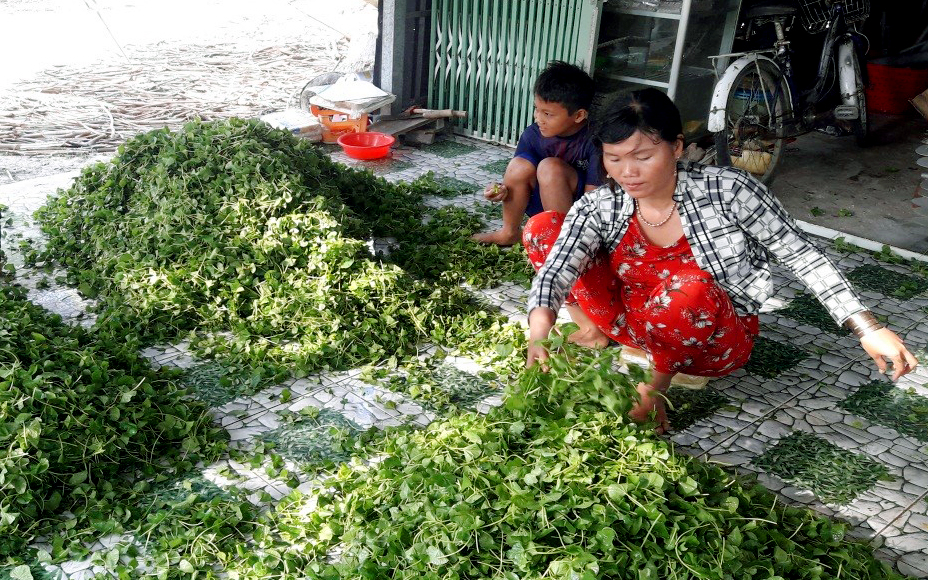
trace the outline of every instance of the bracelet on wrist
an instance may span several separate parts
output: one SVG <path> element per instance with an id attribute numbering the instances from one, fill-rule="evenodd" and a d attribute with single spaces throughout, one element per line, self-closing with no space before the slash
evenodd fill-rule
<path id="1" fill-rule="evenodd" d="M 859 338 L 878 330 L 884 328 L 884 325 L 878 321 L 873 313 L 869 311 L 863 311 L 852 315 L 845 321 L 844 325 Z"/>

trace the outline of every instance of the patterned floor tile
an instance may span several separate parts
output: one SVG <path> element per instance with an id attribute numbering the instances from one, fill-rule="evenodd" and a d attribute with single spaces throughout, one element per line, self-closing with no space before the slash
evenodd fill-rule
<path id="1" fill-rule="evenodd" d="M 265 442 L 274 444 L 274 451 L 297 464 L 316 463 L 323 461 L 347 461 L 350 457 L 350 452 L 344 449 L 342 444 L 350 437 L 356 435 L 362 431 L 361 427 L 335 411 L 314 409 L 313 412 L 295 414 L 282 425 L 261 435 L 260 439 Z"/>

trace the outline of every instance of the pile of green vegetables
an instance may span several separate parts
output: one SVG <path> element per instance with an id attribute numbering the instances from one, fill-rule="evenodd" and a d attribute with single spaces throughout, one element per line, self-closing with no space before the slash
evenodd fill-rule
<path id="1" fill-rule="evenodd" d="M 594 358 L 578 353 L 552 358 L 549 373 L 530 368 L 507 394 L 504 406 L 485 416 L 467 413 L 431 424 L 426 430 L 388 437 L 372 450 L 378 461 L 340 467 L 320 490 L 304 495 L 296 493 L 278 506 L 275 518 L 285 544 L 310 555 L 302 573 L 311 578 L 508 579 L 573 578 L 581 579 L 758 578 L 899 578 L 874 559 L 866 545 L 844 540 L 845 526 L 816 516 L 812 512 L 778 505 L 774 495 L 760 487 L 733 478 L 717 467 L 671 453 L 667 444 L 630 424 L 626 416 L 635 395 L 628 377 L 612 371 L 612 356 L 607 352 Z"/>
<path id="2" fill-rule="evenodd" d="M 424 340 L 446 345 L 487 329 L 493 322 L 461 284 L 484 286 L 506 280 L 527 280 L 529 272 L 523 252 L 476 245 L 467 236 L 484 226 L 480 219 L 461 209 L 430 209 L 422 200 L 442 188 L 427 179 L 408 184 L 391 184 L 373 174 L 335 164 L 318 147 L 259 122 L 235 120 L 190 123 L 176 133 L 165 130 L 140 135 L 127 142 L 112 161 L 87 167 L 75 182 L 35 215 L 49 239 L 45 253 L 32 256 L 34 262 L 57 260 L 67 268 L 70 283 L 101 301 L 101 323 L 148 340 L 174 339 L 196 330 L 202 350 L 252 364 L 277 363 L 304 372 L 325 368 L 345 368 L 414 351 Z M 391 241 L 396 249 L 386 257 L 373 255 L 370 243 L 381 238 Z"/>
<path id="3" fill-rule="evenodd" d="M 224 448 L 225 433 L 215 428 L 206 406 L 184 398 L 185 392 L 166 373 L 153 371 L 148 362 L 138 355 L 137 345 L 118 338 L 91 334 L 78 327 L 72 327 L 26 300 L 24 289 L 4 283 L 0 287 L 0 555 L 13 554 L 38 534 L 58 525 L 70 529 L 79 524 L 96 527 L 94 533 L 113 531 L 124 514 L 112 506 L 146 487 L 147 481 L 188 470 L 195 462 L 217 456 Z"/>
<path id="4" fill-rule="evenodd" d="M 258 513 L 238 494 L 215 495 L 208 490 L 164 503 L 141 524 L 133 542 L 112 549 L 124 559 L 112 559 L 112 572 L 132 577 L 140 563 L 149 562 L 158 578 L 204 577 L 310 579 L 482 579 L 531 580 L 545 578 L 610 579 L 901 579 L 876 559 L 866 545 L 845 538 L 845 527 L 806 510 L 780 505 L 773 494 L 745 480 L 732 478 L 718 467 L 672 453 L 668 445 L 627 421 L 634 394 L 629 377 L 615 373 L 610 352 L 594 355 L 568 347 L 550 360 L 548 373 L 535 368 L 523 372 L 506 393 L 505 404 L 486 415 L 467 413 L 436 421 L 426 429 L 396 428 L 354 446 L 355 459 L 333 468 L 305 493 L 296 491 L 265 513 Z"/>

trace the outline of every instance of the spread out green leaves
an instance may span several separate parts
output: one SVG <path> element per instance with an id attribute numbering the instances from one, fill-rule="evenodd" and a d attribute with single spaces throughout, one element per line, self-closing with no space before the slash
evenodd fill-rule
<path id="1" fill-rule="evenodd" d="M 810 490 L 821 500 L 828 503 L 847 504 L 861 493 L 871 488 L 878 480 L 890 478 L 886 467 L 867 457 L 844 450 L 818 436 L 795 430 L 751 462 L 757 466 L 779 476 L 786 481 Z"/>
<path id="2" fill-rule="evenodd" d="M 844 540 L 844 526 L 802 510 L 781 506 L 770 492 L 731 477 L 719 468 L 672 453 L 666 444 L 629 423 L 625 416 L 635 395 L 628 377 L 613 372 L 610 351 L 593 356 L 571 353 L 550 359 L 550 373 L 530 368 L 508 392 L 503 406 L 485 416 L 467 413 L 435 422 L 423 431 L 398 431 L 373 446 L 376 461 L 341 466 L 319 488 L 293 493 L 278 505 L 271 518 L 281 535 L 276 541 L 304 554 L 305 561 L 289 560 L 308 578 L 463 578 L 808 578 L 846 578 L 898 578 L 870 555 L 865 545 Z"/>
<path id="3" fill-rule="evenodd" d="M 908 275 L 874 265 L 864 265 L 856 268 L 848 274 L 848 279 L 863 288 L 901 299 L 906 300 L 928 290 L 928 280 L 918 276 Z"/>
<path id="4" fill-rule="evenodd" d="M 841 408 L 879 424 L 915 438 L 922 442 L 928 443 L 928 398 L 916 394 L 886 381 L 873 381 L 860 387 L 848 398 L 838 403 Z"/>
<path id="5" fill-rule="evenodd" d="M 512 159 L 507 158 L 488 163 L 480 167 L 480 168 L 490 173 L 502 175 L 504 174 L 511 160 Z"/>
<path id="6" fill-rule="evenodd" d="M 137 353 L 138 344 L 72 327 L 27 301 L 22 287 L 0 285 L 0 556 L 14 553 L 41 532 L 60 526 L 94 523 L 98 531 L 118 531 L 121 516 L 117 511 L 112 519 L 106 515 L 109 507 L 144 487 L 147 480 L 190 469 L 197 460 L 213 457 L 224 448 L 224 432 L 214 427 L 206 407 L 185 397 L 186 393 L 167 373 L 154 371 Z"/>
<path id="7" fill-rule="evenodd" d="M 759 335 L 755 340 L 750 358 L 744 367 L 747 372 L 767 378 L 772 378 L 795 367 L 800 361 L 808 357 L 808 353 L 795 347 Z"/>
<path id="8" fill-rule="evenodd" d="M 426 174 L 434 183 L 436 191 L 432 194 L 442 198 L 449 199 L 457 197 L 464 194 L 472 194 L 482 189 L 481 187 L 476 184 L 445 176 L 436 176 L 430 172 Z"/>
<path id="9" fill-rule="evenodd" d="M 428 177 L 409 184 L 391 184 L 366 172 L 336 164 L 317 148 L 290 134 L 257 122 L 235 120 L 189 124 L 175 134 L 164 129 L 137 136 L 123 145 L 113 161 L 87 167 L 69 190 L 61 192 L 36 214 L 48 240 L 47 251 L 34 259 L 63 263 L 70 279 L 84 294 L 101 299 L 100 323 L 147 341 L 175 339 L 189 333 L 200 351 L 254 367 L 286 365 L 300 373 L 325 368 L 347 368 L 393 356 L 412 353 L 423 340 L 448 345 L 495 323 L 459 284 L 486 286 L 505 280 L 527 280 L 530 271 L 522 252 L 478 245 L 466 238 L 483 227 L 482 220 L 461 210 L 427 208 L 422 198 L 439 190 Z M 373 255 L 368 244 L 374 239 L 390 239 L 399 247 L 387 257 Z"/>
<path id="10" fill-rule="evenodd" d="M 673 385 L 666 394 L 670 404 L 668 408 L 668 418 L 674 430 L 679 432 L 684 430 L 698 421 L 712 415 L 721 408 L 727 406 L 730 402 L 728 398 L 718 391 L 710 387 L 706 387 L 699 389 L 692 389 Z"/>
<path id="11" fill-rule="evenodd" d="M 484 373 L 477 375 L 463 371 L 444 361 L 439 355 L 425 361 L 409 362 L 403 366 L 402 372 L 382 367 L 366 370 L 362 377 L 371 383 L 380 385 L 394 392 L 401 392 L 422 403 L 424 407 L 442 412 L 447 412 L 462 408 L 471 408 L 480 401 L 493 394 L 502 394 L 501 385 L 494 373 Z"/>
<path id="12" fill-rule="evenodd" d="M 809 293 L 803 292 L 795 297 L 786 307 L 777 312 L 799 322 L 813 326 L 827 332 L 838 335 L 845 335 L 850 333 L 847 329 L 837 325 L 819 301 Z"/>
<path id="13" fill-rule="evenodd" d="M 180 379 L 183 384 L 189 388 L 193 395 L 211 407 L 218 407 L 243 395 L 251 394 L 275 379 L 280 379 L 284 377 L 278 376 L 265 377 L 260 369 L 253 370 L 240 366 L 236 367 L 227 363 L 223 364 L 213 361 L 209 361 L 190 368 L 184 371 Z"/>

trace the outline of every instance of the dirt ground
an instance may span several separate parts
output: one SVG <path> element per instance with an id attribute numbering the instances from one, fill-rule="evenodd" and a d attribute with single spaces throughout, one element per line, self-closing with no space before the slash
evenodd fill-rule
<path id="1" fill-rule="evenodd" d="M 168 0 L 152 3 L 123 0 L 0 0 L 0 18 L 5 33 L 0 36 L 0 54 L 6 55 L 0 82 L 0 185 L 76 169 L 93 160 L 109 158 L 114 147 L 102 145 L 157 126 L 176 126 L 189 119 L 257 115 L 298 103 L 300 89 L 315 75 L 339 69 L 360 31 L 376 30 L 376 9 L 364 0 L 263 0 L 259 2 L 224 2 L 220 0 Z M 8 154 L 17 145 L 30 151 Z"/>

